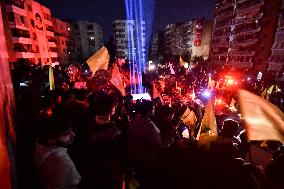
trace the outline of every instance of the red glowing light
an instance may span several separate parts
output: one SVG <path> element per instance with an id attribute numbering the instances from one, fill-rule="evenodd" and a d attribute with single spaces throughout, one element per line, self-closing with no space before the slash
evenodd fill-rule
<path id="1" fill-rule="evenodd" d="M 227 82 L 228 85 L 232 85 L 234 82 L 234 80 L 232 79 L 228 79 Z"/>

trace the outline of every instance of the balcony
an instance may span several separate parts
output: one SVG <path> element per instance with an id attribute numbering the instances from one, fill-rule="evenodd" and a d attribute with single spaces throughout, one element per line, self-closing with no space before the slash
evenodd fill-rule
<path id="1" fill-rule="evenodd" d="M 11 12 L 16 13 L 23 16 L 27 16 L 26 11 L 25 12 L 24 7 L 21 7 L 13 5 L 6 5 L 5 7 L 7 12 Z"/>
<path id="2" fill-rule="evenodd" d="M 234 1 L 230 1 L 232 2 L 229 2 L 219 6 L 220 7 L 216 9 L 216 12 L 220 12 L 224 10 L 233 6 L 234 5 Z"/>
<path id="3" fill-rule="evenodd" d="M 15 28 L 23 30 L 29 30 L 28 26 L 23 24 L 21 25 L 17 24 L 14 22 L 10 22 L 12 21 L 8 22 L 10 28 Z"/>
<path id="4" fill-rule="evenodd" d="M 269 65 L 268 70 L 274 71 L 278 71 L 281 72 L 284 67 L 284 62 L 280 63 L 282 62 L 269 62 Z"/>
<path id="5" fill-rule="evenodd" d="M 228 17 L 233 15 L 233 11 L 227 11 L 229 12 L 220 13 L 222 14 L 217 14 L 216 16 L 218 19 Z"/>
<path id="6" fill-rule="evenodd" d="M 261 29 L 260 27 L 258 28 L 253 29 L 249 28 L 245 29 L 242 31 L 238 32 L 234 32 L 233 36 L 235 37 L 238 36 L 247 34 L 251 34 L 259 32 Z"/>
<path id="7" fill-rule="evenodd" d="M 255 51 L 230 51 L 229 54 L 231 56 L 254 56 L 255 55 Z"/>
<path id="8" fill-rule="evenodd" d="M 45 19 L 44 22 L 47 26 L 53 26 L 53 25 L 52 21 Z"/>
<path id="9" fill-rule="evenodd" d="M 50 52 L 50 56 L 53 57 L 58 57 L 58 56 L 57 52 Z"/>
<path id="10" fill-rule="evenodd" d="M 236 41 L 235 44 L 237 46 L 247 46 L 255 44 L 258 40 L 259 39 L 248 39 L 250 40 L 242 41 Z"/>
<path id="11" fill-rule="evenodd" d="M 31 39 L 30 38 L 18 37 L 12 37 L 12 42 L 15 43 L 27 44 L 31 44 Z"/>
<path id="12" fill-rule="evenodd" d="M 49 47 L 56 47 L 56 43 L 52 42 L 48 42 Z"/>
<path id="13" fill-rule="evenodd" d="M 260 11 L 261 8 L 264 4 L 264 0 L 261 1 L 261 2 L 251 6 L 247 5 L 249 6 L 245 8 L 241 8 L 241 7 L 236 9 L 236 14 L 244 14 L 253 12 Z"/>
<path id="14" fill-rule="evenodd" d="M 236 61 L 232 60 L 230 63 L 230 65 L 234 66 L 232 67 L 243 68 L 249 68 L 253 67 L 253 63 L 251 62 L 246 62 Z"/>
<path id="15" fill-rule="evenodd" d="M 35 58 L 35 53 L 31 52 L 16 52 L 16 58 L 26 58 L 24 59 L 31 58 Z"/>
<path id="16" fill-rule="evenodd" d="M 49 31 L 44 32 L 46 33 L 46 36 L 54 37 L 54 33 Z"/>
<path id="17" fill-rule="evenodd" d="M 222 47 L 227 48 L 229 44 L 224 42 L 220 43 L 213 43 L 212 46 L 214 48 Z"/>

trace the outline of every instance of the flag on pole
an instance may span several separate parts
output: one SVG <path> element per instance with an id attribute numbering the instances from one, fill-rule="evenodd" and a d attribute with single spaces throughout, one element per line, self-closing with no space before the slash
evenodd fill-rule
<path id="1" fill-rule="evenodd" d="M 267 94 L 267 88 L 265 88 L 261 93 L 261 97 L 265 99 Z"/>
<path id="2" fill-rule="evenodd" d="M 123 82 L 120 71 L 119 72 L 119 67 L 115 64 L 113 69 L 112 72 L 112 76 L 110 80 L 111 83 L 121 92 L 122 96 L 123 96 L 127 95 L 125 93 L 125 89 L 123 83 Z"/>
<path id="3" fill-rule="evenodd" d="M 86 61 L 94 75 L 97 70 L 99 69 L 103 69 L 107 70 L 108 68 L 109 58 L 109 54 L 107 48 L 103 46 L 100 50 L 95 53 Z"/>
<path id="4" fill-rule="evenodd" d="M 52 63 L 50 63 L 49 70 L 49 82 L 50 90 L 54 90 L 55 89 L 54 76 L 53 72 Z"/>
<path id="5" fill-rule="evenodd" d="M 180 55 L 179 60 L 179 64 L 180 66 L 184 66 L 185 64 L 185 63 Z"/>
<path id="6" fill-rule="evenodd" d="M 205 110 L 201 123 L 196 139 L 197 140 L 199 140 L 201 132 L 205 130 L 207 131 L 208 130 L 209 135 L 218 135 L 217 130 L 216 119 L 214 111 L 213 102 L 211 98 L 207 103 L 205 107 Z"/>
<path id="7" fill-rule="evenodd" d="M 248 140 L 254 140 L 258 141 L 267 140 L 275 140 L 284 143 L 284 113 L 277 107 L 259 96 L 245 90 L 239 90 L 238 93 L 240 109 L 244 120 L 244 125 L 247 131 Z"/>

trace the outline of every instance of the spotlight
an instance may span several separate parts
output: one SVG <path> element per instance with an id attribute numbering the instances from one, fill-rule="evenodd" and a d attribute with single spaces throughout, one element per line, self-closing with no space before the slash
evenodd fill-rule
<path id="1" fill-rule="evenodd" d="M 149 66 L 149 70 L 155 70 L 156 67 L 155 64 L 150 64 Z"/>
<path id="2" fill-rule="evenodd" d="M 203 96 L 208 98 L 209 96 L 210 98 L 211 94 L 209 91 L 204 91 L 202 94 Z"/>

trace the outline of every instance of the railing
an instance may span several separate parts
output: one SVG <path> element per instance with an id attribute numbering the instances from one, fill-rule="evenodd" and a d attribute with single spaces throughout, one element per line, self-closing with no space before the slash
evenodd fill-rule
<path id="1" fill-rule="evenodd" d="M 259 11 L 262 6 L 264 3 L 264 1 L 262 1 L 254 5 L 251 6 L 247 5 L 250 7 L 244 8 L 241 7 L 236 9 L 236 14 L 244 13 L 246 12 Z"/>
<path id="2" fill-rule="evenodd" d="M 24 9 L 24 1 L 18 0 L 7 0 L 6 3 L 7 4 L 13 5 L 18 7 L 22 9 Z"/>

